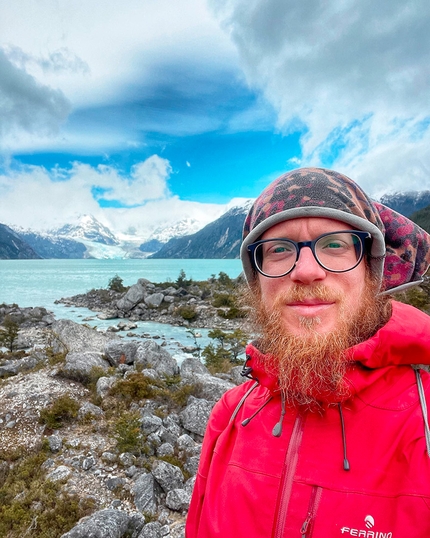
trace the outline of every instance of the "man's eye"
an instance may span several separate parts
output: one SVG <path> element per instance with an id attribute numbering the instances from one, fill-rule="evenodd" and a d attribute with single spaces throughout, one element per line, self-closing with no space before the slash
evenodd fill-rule
<path id="1" fill-rule="evenodd" d="M 290 254 L 294 252 L 294 251 L 293 247 L 287 244 L 276 244 L 269 247 L 266 253 L 266 255 Z"/>

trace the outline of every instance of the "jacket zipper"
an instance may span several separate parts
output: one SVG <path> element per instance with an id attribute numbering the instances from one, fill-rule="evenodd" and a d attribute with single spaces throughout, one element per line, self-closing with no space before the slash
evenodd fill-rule
<path id="1" fill-rule="evenodd" d="M 293 482 L 298 460 L 298 454 L 301 443 L 303 431 L 303 416 L 298 414 L 295 421 L 288 448 L 284 463 L 284 467 L 281 479 L 280 491 L 280 495 L 278 499 L 278 506 L 274 529 L 273 538 L 282 538 L 284 534 L 284 531 Z"/>
<path id="2" fill-rule="evenodd" d="M 313 524 L 318 508 L 322 494 L 322 488 L 318 486 L 313 486 L 312 491 L 309 503 L 308 512 L 305 520 L 301 528 L 301 532 L 302 538 L 311 538 L 312 534 L 312 530 Z"/>

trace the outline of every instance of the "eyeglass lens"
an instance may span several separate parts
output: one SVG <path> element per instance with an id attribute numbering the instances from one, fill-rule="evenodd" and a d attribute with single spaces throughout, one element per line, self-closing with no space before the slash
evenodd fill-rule
<path id="1" fill-rule="evenodd" d="M 362 242 L 359 236 L 349 232 L 339 232 L 319 237 L 314 244 L 313 253 L 319 264 L 329 271 L 340 272 L 347 271 L 355 267 L 360 260 L 363 252 Z M 254 258 L 258 269 L 264 274 L 271 276 L 280 276 L 285 274 L 292 270 L 299 256 L 299 247 L 297 243 L 286 239 L 273 239 L 261 243 L 255 248 Z"/>

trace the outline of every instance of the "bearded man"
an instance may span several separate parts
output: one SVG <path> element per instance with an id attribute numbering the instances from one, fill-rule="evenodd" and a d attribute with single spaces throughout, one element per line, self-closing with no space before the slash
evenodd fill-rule
<path id="1" fill-rule="evenodd" d="M 430 436 L 426 404 L 430 391 L 430 375 L 417 365 L 430 364 L 430 317 L 412 307 L 393 300 L 390 294 L 420 283 L 430 261 L 430 236 L 410 220 L 371 200 L 350 178 L 330 170 L 308 168 L 289 172 L 271 183 L 254 202 L 245 221 L 241 257 L 249 288 L 246 294 L 258 338 L 248 346 L 244 373 L 250 380 L 225 394 L 212 411 L 203 444 L 200 464 L 186 526 L 186 538 L 333 538 L 351 535 L 372 538 L 428 538 L 430 534 Z"/>

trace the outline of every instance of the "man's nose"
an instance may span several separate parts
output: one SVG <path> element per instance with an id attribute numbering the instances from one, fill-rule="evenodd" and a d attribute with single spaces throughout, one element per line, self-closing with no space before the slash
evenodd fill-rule
<path id="1" fill-rule="evenodd" d="M 300 251 L 298 259 L 294 267 L 289 276 L 295 282 L 299 282 L 305 284 L 310 284 L 315 281 L 322 280 L 326 277 L 327 273 L 317 262 L 310 247 L 303 247 Z"/>

